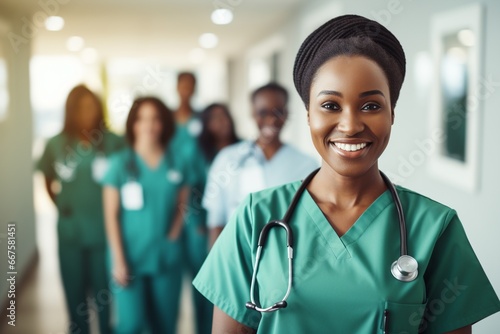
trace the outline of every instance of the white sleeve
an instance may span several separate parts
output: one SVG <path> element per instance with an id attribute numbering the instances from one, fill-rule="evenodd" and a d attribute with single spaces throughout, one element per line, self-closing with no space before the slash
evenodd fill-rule
<path id="1" fill-rule="evenodd" d="M 202 205 L 207 211 L 207 227 L 212 228 L 225 225 L 228 219 L 227 214 L 227 187 L 224 183 L 224 175 L 226 172 L 226 166 L 228 163 L 228 158 L 223 149 L 215 158 L 208 172 L 207 181 L 202 201 Z"/>

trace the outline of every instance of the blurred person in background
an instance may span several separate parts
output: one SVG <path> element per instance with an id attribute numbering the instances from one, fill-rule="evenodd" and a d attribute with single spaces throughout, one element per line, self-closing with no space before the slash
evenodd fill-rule
<path id="1" fill-rule="evenodd" d="M 227 146 L 231 145 L 239 141 L 235 128 L 234 121 L 228 108 L 225 104 L 217 103 L 213 103 L 206 107 L 200 114 L 200 118 L 202 125 L 202 130 L 200 135 L 198 138 L 198 144 L 205 160 L 207 171 L 208 173 L 208 167 L 210 166 L 218 152 Z"/>
<path id="2" fill-rule="evenodd" d="M 124 142 L 120 137 L 108 131 L 103 118 L 103 109 L 100 99 L 83 84 L 72 89 L 68 96 L 65 107 L 65 117 L 63 130 L 47 142 L 44 152 L 36 167 L 44 174 L 47 192 L 58 209 L 58 221 L 57 228 L 60 271 L 71 325 L 69 333 L 89 333 L 89 310 L 91 306 L 87 304 L 88 293 L 95 301 L 101 334 L 110 333 L 109 314 L 110 302 L 105 260 L 106 241 L 102 205 L 102 190 L 99 182 L 107 167 L 107 156 L 123 147 Z"/>
<path id="3" fill-rule="evenodd" d="M 112 290 L 116 307 L 116 333 L 142 333 L 146 328 L 152 333 L 175 333 L 177 320 L 182 276 L 182 264 L 180 239 L 183 223 L 184 213 L 189 193 L 189 176 L 187 160 L 181 159 L 168 147 L 175 131 L 175 123 L 172 113 L 159 99 L 152 97 L 145 97 L 134 100 L 126 124 L 126 138 L 129 146 L 111 157 L 109 168 L 103 180 L 103 193 L 106 227 L 110 252 L 110 261 L 113 280 Z"/>
<path id="4" fill-rule="evenodd" d="M 184 266 L 190 280 L 195 276 L 207 256 L 208 242 L 206 223 L 206 212 L 202 206 L 201 201 L 206 179 L 206 171 L 204 159 L 197 140 L 202 130 L 202 125 L 198 113 L 194 111 L 191 101 L 196 89 L 196 76 L 190 72 L 180 72 L 177 78 L 177 90 L 179 98 L 179 105 L 174 115 L 176 126 L 176 131 L 170 146 L 172 151 L 181 159 L 186 160 L 190 167 L 190 177 L 192 181 L 192 185 L 186 209 L 186 216 L 182 234 L 182 250 Z M 197 334 L 210 333 L 212 317 L 212 306 L 197 290 L 192 289 L 194 312 L 196 323 Z"/>
<path id="5" fill-rule="evenodd" d="M 276 186 L 303 178 L 313 170 L 318 167 L 318 163 L 311 157 L 301 152 L 292 146 L 281 141 L 280 134 L 288 116 L 287 104 L 288 100 L 288 93 L 286 89 L 277 83 L 270 83 L 255 90 L 251 95 L 252 115 L 259 130 L 258 139 L 240 142 L 225 148 L 217 155 L 209 171 L 207 184 L 202 203 L 208 213 L 207 223 L 210 229 L 210 244 L 212 245 L 218 237 L 234 211 L 240 203 L 249 193 Z"/>

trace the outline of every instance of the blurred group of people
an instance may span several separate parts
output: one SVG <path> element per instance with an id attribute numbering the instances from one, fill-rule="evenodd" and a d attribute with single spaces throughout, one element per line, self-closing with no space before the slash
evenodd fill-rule
<path id="1" fill-rule="evenodd" d="M 101 101 L 96 94 L 83 85 L 76 86 L 66 100 L 64 126 L 61 132 L 49 140 L 37 167 L 44 174 L 48 193 L 58 209 L 58 244 L 60 268 L 70 321 L 69 333 L 90 333 L 90 307 L 88 297 L 95 301 L 100 333 L 176 333 L 180 292 L 184 275 L 195 277 L 210 249 L 237 206 L 249 193 L 303 178 L 319 165 L 315 160 L 280 140 L 280 134 L 288 115 L 288 94 L 285 88 L 273 82 L 257 89 L 251 94 L 252 114 L 259 131 L 258 137 L 252 140 L 239 140 L 231 114 L 226 104 L 211 104 L 201 112 L 195 112 L 190 104 L 197 83 L 193 73 L 183 72 L 178 75 L 177 90 L 181 101 L 176 111 L 172 111 L 159 98 L 151 96 L 137 98 L 130 108 L 123 137 L 114 134 L 107 128 Z M 196 333 L 211 333 L 212 306 L 197 290 L 192 289 Z"/>

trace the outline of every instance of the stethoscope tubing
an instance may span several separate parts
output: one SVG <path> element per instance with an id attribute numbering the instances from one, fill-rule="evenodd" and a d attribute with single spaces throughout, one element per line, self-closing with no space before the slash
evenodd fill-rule
<path id="1" fill-rule="evenodd" d="M 260 232 L 257 247 L 250 288 L 250 297 L 251 301 L 246 303 L 246 307 L 261 312 L 269 312 L 278 310 L 287 307 L 287 299 L 290 294 L 293 283 L 293 244 L 294 240 L 293 235 L 293 231 L 289 224 L 290 220 L 303 193 L 310 182 L 320 169 L 318 168 L 306 177 L 297 190 L 285 214 L 281 220 L 272 220 L 265 225 Z M 258 267 L 269 232 L 274 227 L 280 227 L 285 230 L 287 239 L 288 271 L 288 286 L 285 294 L 281 301 L 265 308 L 258 306 L 255 300 L 255 283 L 256 285 Z M 407 254 L 407 237 L 406 222 L 401 202 L 394 185 L 385 174 L 380 171 L 380 174 L 389 190 L 397 211 L 399 224 L 400 236 L 400 257 L 391 266 L 391 272 L 396 279 L 403 282 L 411 282 L 418 276 L 418 264 L 416 260 Z"/>

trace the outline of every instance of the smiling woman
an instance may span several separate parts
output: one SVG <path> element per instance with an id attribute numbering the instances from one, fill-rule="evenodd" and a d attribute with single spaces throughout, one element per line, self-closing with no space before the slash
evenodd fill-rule
<path id="1" fill-rule="evenodd" d="M 405 74 L 405 57 L 403 49 L 394 35 L 378 23 L 356 15 L 347 15 L 332 19 L 312 33 L 304 42 L 298 52 L 294 68 L 295 85 L 306 107 L 312 140 L 323 161 L 320 169 L 303 180 L 251 194 L 239 208 L 221 235 L 193 283 L 199 291 L 215 304 L 213 333 L 470 333 L 472 324 L 500 310 L 500 302 L 471 247 L 456 212 L 452 209 L 405 188 L 392 185 L 378 169 L 378 160 L 387 146 L 395 116 L 395 107 Z M 267 233 L 273 225 L 284 227 L 288 234 L 274 232 Z M 289 257 L 281 255 L 286 245 Z M 399 247 L 400 258 L 395 262 Z"/>

